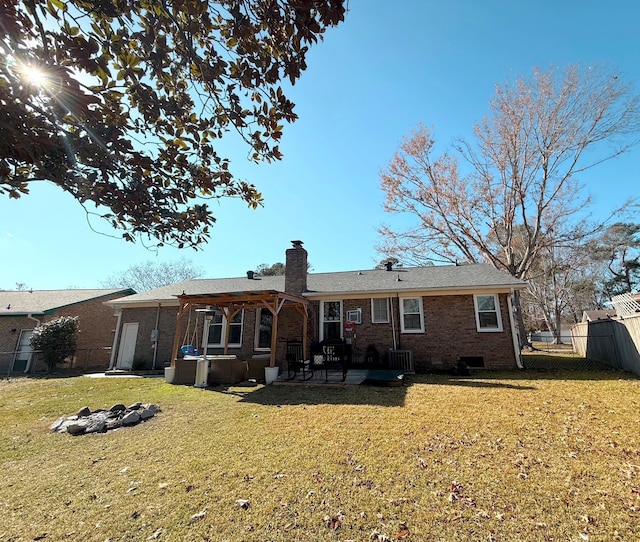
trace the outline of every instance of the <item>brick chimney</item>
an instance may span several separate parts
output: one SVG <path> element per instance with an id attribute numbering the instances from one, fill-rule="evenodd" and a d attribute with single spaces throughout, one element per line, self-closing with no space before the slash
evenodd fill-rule
<path id="1" fill-rule="evenodd" d="M 285 278 L 285 292 L 291 294 L 300 296 L 303 292 L 307 291 L 307 252 L 303 247 L 303 242 L 295 239 L 292 243 L 292 248 L 286 249 Z"/>

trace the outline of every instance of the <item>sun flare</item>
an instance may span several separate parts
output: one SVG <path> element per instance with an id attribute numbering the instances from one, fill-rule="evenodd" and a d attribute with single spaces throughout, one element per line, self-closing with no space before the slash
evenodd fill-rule
<path id="1" fill-rule="evenodd" d="M 24 65 L 21 70 L 24 80 L 30 85 L 38 87 L 47 87 L 49 80 L 47 74 L 44 70 L 37 66 L 31 65 Z"/>

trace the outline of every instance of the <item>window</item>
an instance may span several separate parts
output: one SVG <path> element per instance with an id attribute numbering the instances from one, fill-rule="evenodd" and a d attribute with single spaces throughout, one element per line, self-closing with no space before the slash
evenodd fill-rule
<path id="1" fill-rule="evenodd" d="M 492 294 L 490 295 L 474 295 L 474 301 L 476 318 L 477 330 L 480 332 L 502 331 L 502 323 L 500 315 L 498 295 Z"/>
<path id="2" fill-rule="evenodd" d="M 389 323 L 389 307 L 388 298 L 375 298 L 371 300 L 371 307 L 372 323 Z"/>
<path id="3" fill-rule="evenodd" d="M 400 298 L 401 316 L 401 331 L 404 333 L 417 333 L 424 332 L 423 310 L 421 297 L 415 298 Z"/>
<path id="4" fill-rule="evenodd" d="M 324 301 L 321 308 L 322 316 L 321 340 L 332 339 L 338 339 L 342 337 L 342 301 Z"/>
<path id="5" fill-rule="evenodd" d="M 225 342 L 226 320 L 221 310 L 217 309 L 213 314 L 208 333 L 208 347 L 223 347 Z M 243 311 L 239 311 L 232 319 L 229 329 L 229 338 L 228 345 L 234 347 L 240 347 L 242 341 Z"/>
<path id="6" fill-rule="evenodd" d="M 261 308 L 256 311 L 256 335 L 255 346 L 256 350 L 270 350 L 271 348 L 272 331 L 273 323 L 273 316 L 270 310 L 265 308 Z"/>

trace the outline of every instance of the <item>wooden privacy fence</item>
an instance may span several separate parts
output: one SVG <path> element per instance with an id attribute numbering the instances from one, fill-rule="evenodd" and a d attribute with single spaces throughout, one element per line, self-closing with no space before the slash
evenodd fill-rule
<path id="1" fill-rule="evenodd" d="M 618 319 L 605 319 L 579 323 L 571 328 L 573 348 L 578 354 L 588 359 L 602 362 L 619 369 L 632 372 L 640 377 L 640 313 Z"/>

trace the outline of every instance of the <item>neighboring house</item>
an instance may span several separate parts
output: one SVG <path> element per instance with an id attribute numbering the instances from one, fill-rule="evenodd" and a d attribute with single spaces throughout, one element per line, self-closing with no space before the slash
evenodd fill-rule
<path id="1" fill-rule="evenodd" d="M 520 366 L 520 354 L 511 308 L 513 291 L 526 287 L 524 283 L 486 264 L 408 268 L 307 274 L 307 252 L 298 240 L 286 252 L 286 275 L 257 277 L 251 273 L 239 278 L 190 280 L 108 302 L 114 309 L 119 323 L 112 356 L 112 367 L 130 369 L 134 359 L 144 360 L 155 369 L 170 365 L 179 352 L 177 345 L 192 345 L 201 349 L 206 344 L 208 354 L 235 354 L 240 360 L 264 357 L 280 362 L 285 359 L 287 340 L 304 341 L 307 356 L 317 343 L 326 339 L 343 338 L 351 345 L 355 357 L 375 350 L 383 360 L 398 351 L 410 353 L 417 371 L 453 368 L 462 360 L 473 366 L 495 369 L 508 369 Z M 199 312 L 208 307 L 213 313 Z M 206 330 L 205 317 L 211 320 Z"/>
<path id="2" fill-rule="evenodd" d="M 0 375 L 12 373 L 28 373 L 46 366 L 36 366 L 36 356 L 32 355 L 30 340 L 34 327 L 60 316 L 77 316 L 79 321 L 78 348 L 74 362 L 75 366 L 107 368 L 110 357 L 109 350 L 113 341 L 115 327 L 117 322 L 112 309 L 104 305 L 105 301 L 122 298 L 136 292 L 130 289 L 69 289 L 63 290 L 0 291 Z"/>
<path id="3" fill-rule="evenodd" d="M 616 313 L 615 309 L 604 310 L 604 309 L 597 309 L 592 310 L 587 310 L 583 311 L 582 322 L 588 322 L 600 320 L 607 320 L 616 317 Z"/>

